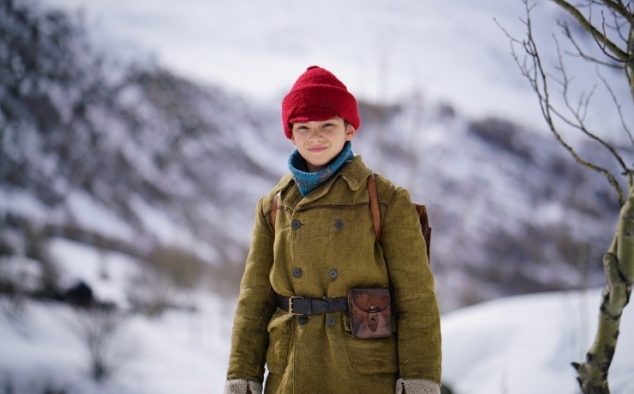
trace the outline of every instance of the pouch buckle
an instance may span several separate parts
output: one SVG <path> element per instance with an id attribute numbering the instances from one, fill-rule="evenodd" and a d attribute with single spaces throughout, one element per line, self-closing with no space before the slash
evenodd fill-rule
<path id="1" fill-rule="evenodd" d="M 294 312 L 294 300 L 297 299 L 302 299 L 305 297 L 297 296 L 291 296 L 290 298 L 289 296 L 289 301 L 288 305 L 289 313 L 292 315 L 303 315 L 303 313 L 298 313 Z"/>

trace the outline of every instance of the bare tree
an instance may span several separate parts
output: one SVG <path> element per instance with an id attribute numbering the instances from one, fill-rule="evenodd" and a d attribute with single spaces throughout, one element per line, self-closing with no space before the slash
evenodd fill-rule
<path id="1" fill-rule="evenodd" d="M 631 155 L 634 144 L 632 133 L 632 110 L 626 110 L 634 101 L 634 5 L 631 1 L 611 0 L 583 0 L 573 4 L 565 0 L 551 0 L 565 12 L 566 17 L 558 22 L 565 43 L 570 49 L 566 51 L 557 36 L 553 35 L 557 55 L 554 67 L 549 67 L 545 56 L 539 52 L 531 13 L 536 5 L 523 0 L 526 9 L 525 19 L 521 19 L 527 32 L 523 39 L 516 39 L 503 28 L 511 43 L 512 53 L 522 75 L 526 78 L 537 97 L 542 115 L 554 137 L 579 164 L 603 175 L 616 195 L 621 207 L 614 237 L 602 260 L 607 283 L 602 294 L 598 328 L 593 343 L 587 352 L 585 361 L 571 363 L 577 372 L 577 381 L 585 394 L 609 393 L 608 372 L 617 346 L 621 315 L 630 298 L 634 276 L 634 191 L 632 159 L 623 159 L 628 150 Z M 619 149 L 619 136 L 608 136 L 611 127 L 590 122 L 589 117 L 598 111 L 594 95 L 599 88 L 608 96 L 622 132 L 620 139 L 631 145 L 625 149 Z M 619 171 L 610 170 L 608 163 L 583 157 L 566 136 L 564 130 L 577 132 L 602 147 L 609 157 L 618 164 Z M 596 71 L 595 85 L 589 89 L 576 90 L 575 79 L 568 67 L 569 60 L 592 65 Z M 604 76 L 616 70 L 625 78 L 614 84 Z M 626 85 L 630 91 L 623 96 L 617 92 Z"/>
<path id="2" fill-rule="evenodd" d="M 75 308 L 75 319 L 70 322 L 71 329 L 75 332 L 86 347 L 90 365 L 90 375 L 97 382 L 102 382 L 110 378 L 124 362 L 132 358 L 136 350 L 123 340 L 120 333 L 125 317 L 123 313 L 115 310 L 99 309 L 93 308 L 87 309 Z"/>

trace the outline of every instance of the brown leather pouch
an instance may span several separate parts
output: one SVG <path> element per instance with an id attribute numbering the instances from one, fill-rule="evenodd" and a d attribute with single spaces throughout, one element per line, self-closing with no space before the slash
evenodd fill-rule
<path id="1" fill-rule="evenodd" d="M 351 329 L 353 335 L 358 338 L 379 338 L 391 335 L 391 296 L 388 288 L 368 288 L 362 289 L 356 288 L 350 290 L 348 294 L 348 301 Z"/>

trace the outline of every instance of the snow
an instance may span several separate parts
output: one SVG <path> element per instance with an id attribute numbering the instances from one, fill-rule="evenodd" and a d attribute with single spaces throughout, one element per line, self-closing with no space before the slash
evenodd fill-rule
<path id="1" fill-rule="evenodd" d="M 149 205 L 144 200 L 134 194 L 130 199 L 131 205 L 143 224 L 145 228 L 158 237 L 162 244 L 177 246 L 190 250 L 208 261 L 213 261 L 218 257 L 218 253 L 209 245 L 196 238 L 186 227 L 174 222 L 163 212 L 157 208 Z"/>
<path id="2" fill-rule="evenodd" d="M 600 290 L 591 290 L 586 292 L 554 293 L 514 297 L 496 300 L 447 314 L 442 318 L 443 334 L 443 371 L 445 381 L 451 383 L 458 393 L 489 393 L 494 392 L 517 393 L 578 393 L 574 370 L 570 365 L 571 361 L 582 362 L 592 341 L 597 326 Z M 630 308 L 625 310 L 621 323 L 621 334 L 610 372 L 610 382 L 613 393 L 634 393 L 634 366 L 631 359 L 631 351 L 634 347 L 634 314 Z"/>
<path id="3" fill-rule="evenodd" d="M 187 238 L 180 228 L 162 212 L 158 209 L 150 206 L 141 199 L 134 195 L 130 197 L 131 204 L 133 208 L 137 213 L 145 228 L 152 231 L 164 243 L 169 244 L 176 241 L 177 238 L 182 237 Z"/>
<path id="4" fill-rule="evenodd" d="M 92 247 L 60 238 L 56 238 L 50 242 L 49 249 L 56 260 L 56 265 L 60 272 L 62 289 L 72 286 L 78 280 L 82 280 L 90 285 L 95 296 L 100 300 L 113 302 L 121 306 L 127 306 L 127 300 L 122 289 L 128 279 L 138 272 L 140 268 L 140 263 L 127 255 L 109 252 L 101 252 Z"/>
<path id="5" fill-rule="evenodd" d="M 135 316 L 121 322 L 112 342 L 112 349 L 119 357 L 116 373 L 111 380 L 101 385 L 92 383 L 88 377 L 89 367 L 85 345 L 78 334 L 87 317 L 64 306 L 29 303 L 23 318 L 29 326 L 20 330 L 3 315 L 0 319 L 0 380 L 10 375 L 14 382 L 33 380 L 38 376 L 57 376 L 72 386 L 70 392 L 86 394 L 95 393 L 172 393 L 176 392 L 199 393 L 221 393 L 228 358 L 227 331 L 219 331 L 218 327 L 227 328 L 216 323 L 228 321 L 227 311 L 220 304 L 220 300 L 199 300 L 199 312 L 190 316 L 185 312 L 170 312 L 158 319 L 151 319 Z"/>
<path id="6" fill-rule="evenodd" d="M 0 312 L 0 379 L 11 378 L 17 394 L 26 393 L 33 384 L 56 384 L 67 388 L 69 393 L 165 394 L 179 392 L 194 394 L 222 393 L 228 361 L 231 328 L 235 299 L 223 299 L 213 293 L 199 291 L 186 294 L 185 298 L 196 306 L 196 310 L 171 310 L 157 318 L 130 315 L 121 318 L 111 341 L 111 354 L 116 357 L 116 369 L 112 379 L 98 385 L 89 378 L 89 365 L 85 346 L 80 334 L 100 319 L 60 304 L 29 301 L 20 316 Z M 580 361 L 591 342 L 596 327 L 600 290 L 592 289 L 587 291 L 548 293 L 500 299 L 458 310 L 442 316 L 443 354 L 443 380 L 459 393 L 468 394 L 499 392 L 518 394 L 546 393 L 571 394 L 578 392 L 571 361 Z M 50 249 L 56 259 L 65 262 L 65 272 L 70 270 L 90 281 L 97 295 L 118 300 L 124 298 L 124 278 L 134 270 L 135 262 L 116 254 L 106 253 L 100 257 L 93 250 L 70 241 L 56 240 Z M 631 351 L 634 347 L 634 315 L 630 307 L 623 313 L 619 342 L 610 373 L 610 383 L 614 394 L 634 393 L 634 365 L 631 359 Z M 99 258 L 108 261 L 109 278 L 97 275 Z M 4 312 L 9 301 L 4 297 L 1 301 Z"/>
<path id="7" fill-rule="evenodd" d="M 30 193 L 26 191 L 12 188 L 6 188 L 0 187 L 0 214 L 3 214 L 7 212 L 15 212 L 30 218 L 37 222 L 42 222 L 49 216 L 49 211 L 45 205 Z"/>
<path id="8" fill-rule="evenodd" d="M 118 217 L 116 214 L 104 206 L 95 199 L 84 192 L 79 190 L 75 190 L 66 197 L 69 205 L 72 219 L 76 221 L 85 228 L 101 232 L 110 236 L 116 239 L 129 239 L 134 237 L 134 232 L 126 222 Z"/>
<path id="9" fill-rule="evenodd" d="M 75 310 L 63 304 L 26 301 L 22 313 L 6 313 L 12 308 L 10 299 L 0 297 L 0 383 L 10 378 L 18 393 L 29 393 L 33 384 L 41 384 L 53 379 L 69 389 L 69 393 L 172 393 L 176 392 L 199 393 L 220 393 L 226 370 L 232 313 L 236 300 L 226 300 L 207 292 L 193 294 L 181 294 L 179 298 L 188 300 L 196 306 L 196 311 L 174 310 L 154 319 L 136 315 L 123 315 L 111 340 L 110 356 L 115 357 L 116 375 L 104 384 L 93 383 L 89 378 L 89 365 L 85 344 L 80 337 L 85 330 L 96 325 L 102 317 Z M 50 252 L 60 264 L 63 278 L 82 279 L 90 284 L 97 298 L 117 302 L 124 306 L 127 279 L 139 269 L 138 262 L 116 253 L 104 253 L 100 256 L 93 249 L 70 241 L 58 239 L 51 243 Z M 107 266 L 108 276 L 99 275 L 102 261 Z"/>

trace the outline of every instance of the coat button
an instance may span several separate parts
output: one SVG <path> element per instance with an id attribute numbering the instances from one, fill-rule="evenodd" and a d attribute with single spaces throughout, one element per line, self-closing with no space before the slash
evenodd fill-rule
<path id="1" fill-rule="evenodd" d="M 333 317 L 331 316 L 326 319 L 326 324 L 330 327 L 334 326 L 336 323 L 336 319 Z"/>
<path id="2" fill-rule="evenodd" d="M 294 268 L 292 272 L 293 276 L 296 278 L 300 278 L 302 274 L 302 273 L 301 269 L 297 268 Z"/>
<path id="3" fill-rule="evenodd" d="M 296 230 L 300 229 L 302 224 L 301 223 L 299 220 L 295 219 L 294 218 L 291 223 L 292 228 Z"/>
<path id="4" fill-rule="evenodd" d="M 334 223 L 335 228 L 339 229 L 343 228 L 344 224 L 343 220 L 339 219 L 336 219 Z"/>
<path id="5" fill-rule="evenodd" d="M 338 273 L 336 269 L 331 269 L 328 274 L 331 279 L 333 280 L 337 278 L 338 277 Z"/>
<path id="6" fill-rule="evenodd" d="M 299 324 L 304 325 L 302 324 L 306 324 L 308 320 L 308 316 L 304 315 L 301 315 L 298 319 Z"/>

